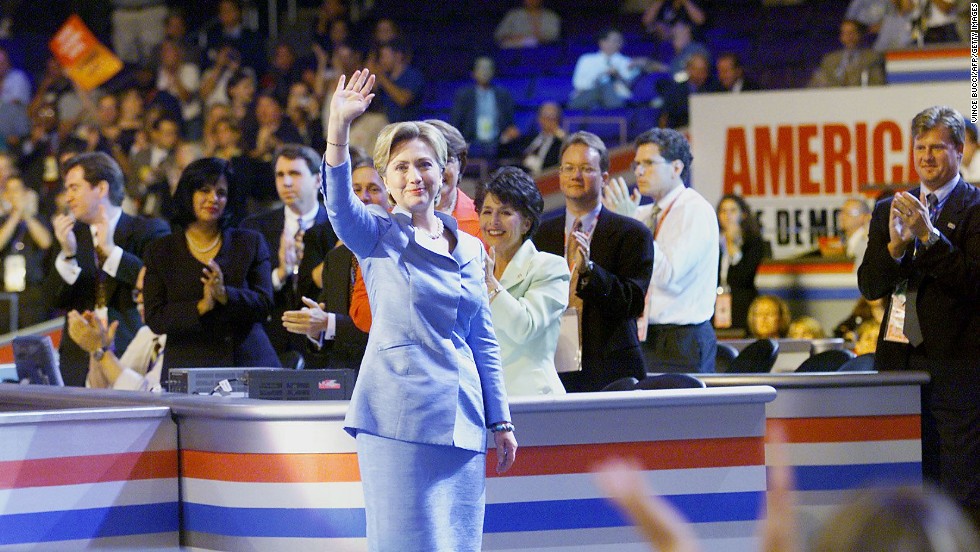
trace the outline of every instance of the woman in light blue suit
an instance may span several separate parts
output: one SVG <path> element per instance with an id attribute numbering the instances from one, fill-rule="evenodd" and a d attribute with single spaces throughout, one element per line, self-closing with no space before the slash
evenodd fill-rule
<path id="1" fill-rule="evenodd" d="M 373 97 L 374 76 L 365 69 L 340 82 L 332 100 L 322 172 L 327 210 L 334 229 L 360 262 L 374 317 L 367 347 L 344 426 L 356 438 L 359 464 L 365 499 L 367 538 L 370 550 L 475 551 L 481 548 L 484 511 L 486 429 L 493 431 L 500 473 L 513 465 L 516 447 L 484 282 L 484 250 L 478 239 L 459 231 L 453 218 L 434 211 L 447 158 L 447 145 L 440 131 L 425 123 L 395 123 L 381 130 L 373 158 L 395 207 L 391 213 L 365 206 L 352 191 L 348 146 L 350 123 L 365 111 Z"/>
<path id="2" fill-rule="evenodd" d="M 492 248 L 487 260 L 486 281 L 495 331 L 500 345 L 506 391 L 510 396 L 525 395 L 564 394 L 565 390 L 556 371 L 554 358 L 559 336 L 560 318 L 568 303 L 570 275 L 566 262 L 562 257 L 537 250 L 530 238 L 538 227 L 543 209 L 543 200 L 533 180 L 522 169 L 505 167 L 498 170 L 478 192 L 476 198 L 483 240 Z"/>

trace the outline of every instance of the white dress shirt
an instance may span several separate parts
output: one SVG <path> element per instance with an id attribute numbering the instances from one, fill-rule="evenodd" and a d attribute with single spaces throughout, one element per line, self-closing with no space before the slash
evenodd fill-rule
<path id="1" fill-rule="evenodd" d="M 68 259 L 66 253 L 62 250 L 55 259 L 55 268 L 68 285 L 73 285 L 77 280 L 81 272 L 81 269 L 76 259 Z M 101 269 L 111 277 L 115 278 L 123 254 L 123 250 L 120 246 L 115 245 L 108 255 L 106 260 Z M 115 230 L 122 213 L 121 208 L 114 217 L 109 220 L 109 231 L 111 235 L 114 235 Z M 90 229 L 93 239 L 93 244 L 98 244 L 95 225 L 90 225 Z"/>
<path id="2" fill-rule="evenodd" d="M 573 85 L 575 90 L 580 92 L 590 90 L 603 83 L 608 77 L 608 69 L 613 68 L 629 83 L 640 74 L 638 69 L 630 66 L 631 59 L 619 53 L 607 56 L 601 52 L 594 53 L 584 54 L 578 59 L 573 75 Z M 617 94 L 629 98 L 629 89 L 621 91 L 617 90 Z"/>
<path id="3" fill-rule="evenodd" d="M 306 230 L 313 226 L 316 222 L 316 217 L 318 210 L 318 203 L 314 203 L 313 207 L 310 211 L 299 216 L 288 207 L 283 207 L 285 216 L 282 236 L 295 237 L 300 228 L 300 222 L 302 219 L 302 228 Z M 277 268 L 272 268 L 272 283 L 275 290 L 277 291 L 281 290 L 285 282 L 278 277 L 278 272 Z M 278 249 L 270 253 L 278 258 Z"/>
<path id="4" fill-rule="evenodd" d="M 714 312 L 718 276 L 719 250 L 719 232 L 717 219 L 714 209 L 701 195 L 692 189 L 680 185 L 659 201 L 661 208 L 654 244 L 654 266 L 647 299 L 647 324 L 670 324 L 685 325 L 702 323 L 710 319 Z M 653 204 L 639 206 L 633 217 L 648 225 Z"/>

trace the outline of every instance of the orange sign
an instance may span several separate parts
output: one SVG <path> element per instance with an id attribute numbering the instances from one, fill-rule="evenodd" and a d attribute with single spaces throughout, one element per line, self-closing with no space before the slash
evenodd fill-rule
<path id="1" fill-rule="evenodd" d="M 69 78 L 84 90 L 92 90 L 116 75 L 123 67 L 122 61 L 108 48 L 98 41 L 79 16 L 72 14 L 49 42 L 49 47 Z"/>

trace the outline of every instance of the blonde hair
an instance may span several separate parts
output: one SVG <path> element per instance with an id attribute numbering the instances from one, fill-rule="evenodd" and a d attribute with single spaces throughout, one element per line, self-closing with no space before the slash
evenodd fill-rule
<path id="1" fill-rule="evenodd" d="M 758 338 L 758 334 L 754 319 L 760 304 L 770 302 L 778 307 L 779 312 L 778 333 L 779 337 L 784 337 L 787 333 L 790 322 L 790 313 L 788 304 L 779 297 L 772 295 L 760 295 L 754 299 L 750 305 L 747 317 L 748 326 L 751 335 Z"/>
<path id="2" fill-rule="evenodd" d="M 819 321 L 811 316 L 801 316 L 789 324 L 788 335 L 791 338 L 816 339 L 821 339 L 827 337 Z"/>
<path id="3" fill-rule="evenodd" d="M 444 170 L 447 163 L 448 153 L 448 148 L 446 140 L 442 132 L 433 125 L 423 122 L 408 121 L 386 125 L 381 131 L 376 141 L 374 156 L 375 166 L 379 174 L 384 178 L 386 168 L 390 160 L 392 150 L 401 143 L 409 140 L 418 139 L 430 146 L 435 153 L 440 172 Z"/>

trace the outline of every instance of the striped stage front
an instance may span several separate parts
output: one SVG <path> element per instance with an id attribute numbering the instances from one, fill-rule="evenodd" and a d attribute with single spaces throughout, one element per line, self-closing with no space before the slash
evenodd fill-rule
<path id="1" fill-rule="evenodd" d="M 119 407 L 111 408 L 0 413 L 0 551 L 27 550 L 74 550 L 122 547 L 133 549 L 174 548 L 179 544 L 176 426 L 167 407 Z"/>
<path id="2" fill-rule="evenodd" d="M 512 407 L 521 447 L 514 470 L 500 477 L 494 471 L 495 453 L 489 452 L 484 550 L 578 550 L 622 552 L 648 550 L 638 535 L 593 485 L 590 471 L 603 457 L 620 456 L 635 458 L 644 466 L 651 488 L 671 501 L 690 519 L 706 542 L 705 550 L 730 551 L 753 550 L 757 543 L 753 533 L 765 494 L 764 403 L 775 396 L 770 387 L 753 387 L 736 389 L 658 391 L 515 400 Z M 365 550 L 365 520 L 353 439 L 342 432 L 342 419 L 304 422 L 181 419 L 182 498 L 186 544 L 198 550 Z"/>

